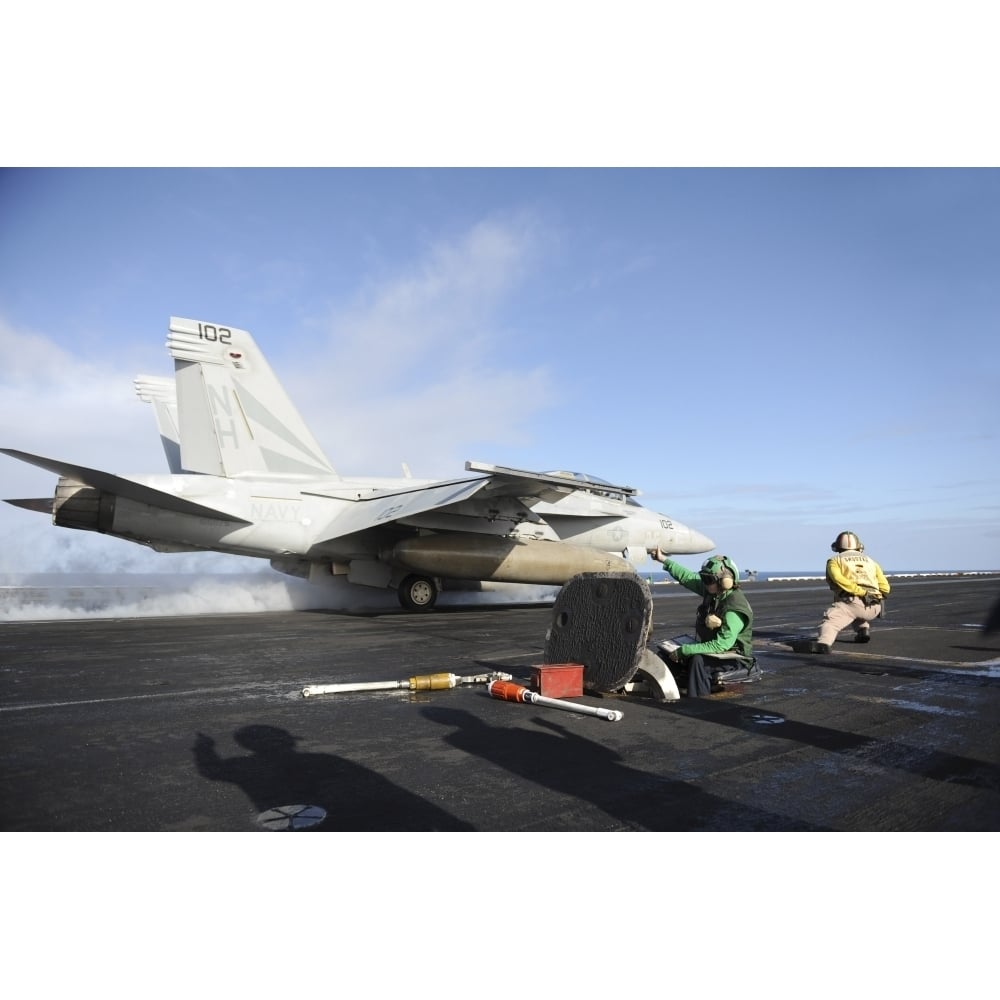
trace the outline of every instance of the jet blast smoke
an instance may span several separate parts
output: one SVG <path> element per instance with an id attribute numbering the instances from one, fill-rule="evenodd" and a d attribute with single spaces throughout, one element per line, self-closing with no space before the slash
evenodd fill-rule
<path id="1" fill-rule="evenodd" d="M 353 585 L 341 578 L 330 578 L 320 586 L 274 572 L 265 561 L 211 552 L 164 554 L 116 538 L 89 532 L 56 531 L 40 518 L 37 524 L 27 522 L 22 530 L 0 536 L 0 621 L 13 621 L 124 617 L 153 617 L 320 609 L 356 612 L 397 612 L 401 609 L 394 591 Z M 553 602 L 559 587 L 493 583 L 478 591 L 442 592 L 438 607 Z"/>
<path id="2" fill-rule="evenodd" d="M 224 574 L 210 575 L 176 574 L 117 575 L 109 574 L 37 574 L 19 579 L 3 578 L 0 582 L 0 622 L 95 618 L 159 617 L 306 610 L 313 609 L 352 612 L 401 612 L 394 591 L 361 587 L 342 581 L 320 586 L 278 575 L 269 570 L 253 574 Z M 558 588 L 496 584 L 488 591 L 443 593 L 437 604 L 442 607 L 552 602 Z"/>

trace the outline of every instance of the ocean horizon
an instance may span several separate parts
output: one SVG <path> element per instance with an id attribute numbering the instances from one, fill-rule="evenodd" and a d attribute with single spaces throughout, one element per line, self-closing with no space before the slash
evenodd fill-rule
<path id="1" fill-rule="evenodd" d="M 756 581 L 807 579 L 825 579 L 825 566 L 803 570 L 760 571 L 750 570 L 741 571 L 741 582 Z M 1000 570 L 965 570 L 961 569 L 943 570 L 895 570 L 883 569 L 887 578 L 913 576 L 998 575 Z M 666 571 L 659 570 L 655 571 L 640 571 L 640 575 L 655 582 L 673 579 Z"/>
<path id="2" fill-rule="evenodd" d="M 0 622 L 98 617 L 130 618 L 314 610 L 333 610 L 383 613 L 400 611 L 395 593 L 389 589 L 359 588 L 335 577 L 322 586 L 284 575 L 265 565 L 255 570 L 218 572 L 100 573 L 88 572 L 0 574 Z M 561 589 L 556 585 L 485 583 L 478 590 L 443 589 L 439 606 L 552 603 Z M 825 567 L 818 569 L 744 572 L 741 582 L 824 581 Z M 891 579 L 977 575 L 1000 575 L 1000 570 L 906 570 L 886 572 Z M 664 570 L 639 571 L 639 575 L 654 587 L 677 586 Z"/>
<path id="3" fill-rule="evenodd" d="M 162 585 L 174 581 L 192 580 L 198 578 L 223 579 L 285 579 L 290 578 L 266 565 L 238 570 L 208 571 L 199 570 L 180 572 L 166 570 L 162 571 L 133 572 L 124 570 L 104 572 L 80 571 L 24 573 L 0 573 L 0 586 L 14 587 L 75 586 L 97 586 Z M 741 571 L 741 582 L 809 578 L 825 578 L 825 565 L 806 569 L 758 570 L 749 569 Z M 956 568 L 943 570 L 913 569 L 883 569 L 887 577 L 955 575 L 989 575 L 1000 574 L 1000 569 L 970 569 Z M 670 574 L 660 569 L 653 570 L 637 569 L 638 576 L 655 581 L 672 580 Z"/>

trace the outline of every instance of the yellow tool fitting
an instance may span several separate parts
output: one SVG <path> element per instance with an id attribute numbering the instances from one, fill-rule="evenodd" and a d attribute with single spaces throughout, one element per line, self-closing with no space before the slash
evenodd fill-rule
<path id="1" fill-rule="evenodd" d="M 457 678 L 454 674 L 442 672 L 429 675 L 416 676 L 409 678 L 409 687 L 411 691 L 441 690 L 454 687 L 457 682 Z"/>

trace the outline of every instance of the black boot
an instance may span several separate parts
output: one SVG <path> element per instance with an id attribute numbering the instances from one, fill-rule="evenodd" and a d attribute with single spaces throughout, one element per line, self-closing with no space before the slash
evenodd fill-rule
<path id="1" fill-rule="evenodd" d="M 792 649 L 796 652 L 805 653 L 828 654 L 830 651 L 830 646 L 826 644 L 813 640 L 797 640 L 790 643 Z"/>

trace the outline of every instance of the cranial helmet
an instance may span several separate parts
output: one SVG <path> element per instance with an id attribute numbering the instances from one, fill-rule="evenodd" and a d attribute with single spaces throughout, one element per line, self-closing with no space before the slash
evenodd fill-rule
<path id="1" fill-rule="evenodd" d="M 721 590 L 727 591 L 733 588 L 739 579 L 739 572 L 735 564 L 727 555 L 717 555 L 711 557 L 704 562 L 699 572 L 703 584 L 717 583 Z"/>
<path id="2" fill-rule="evenodd" d="M 855 550 L 863 553 L 864 547 L 857 535 L 851 532 L 841 532 L 831 545 L 831 549 L 836 552 L 842 552 L 848 550 Z"/>

